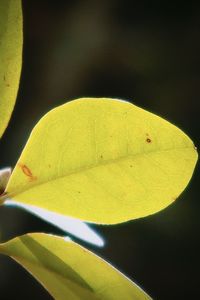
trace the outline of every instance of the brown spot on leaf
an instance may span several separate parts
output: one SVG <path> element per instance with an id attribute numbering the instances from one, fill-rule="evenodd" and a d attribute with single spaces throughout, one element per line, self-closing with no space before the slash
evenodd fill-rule
<path id="1" fill-rule="evenodd" d="M 134 167 L 132 166 L 134 165 L 130 165 L 130 168 Z"/>
<path id="2" fill-rule="evenodd" d="M 147 143 L 151 143 L 152 141 L 149 137 L 145 139 L 147 140 L 146 141 Z"/>
<path id="3" fill-rule="evenodd" d="M 103 155 L 100 155 L 100 158 L 103 159 Z"/>
<path id="4" fill-rule="evenodd" d="M 18 163 L 18 165 L 21 169 L 24 174 L 32 181 L 37 179 L 37 177 L 33 176 L 32 172 L 31 171 L 25 164 Z"/>

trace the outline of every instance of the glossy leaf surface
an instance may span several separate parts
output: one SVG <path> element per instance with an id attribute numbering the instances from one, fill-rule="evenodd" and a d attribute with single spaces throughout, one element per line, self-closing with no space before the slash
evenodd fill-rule
<path id="1" fill-rule="evenodd" d="M 112 224 L 150 215 L 164 208 L 173 202 L 186 187 L 192 175 L 197 159 L 197 152 L 191 140 L 178 128 L 161 118 L 127 102 L 109 99 L 92 99 L 86 98 L 70 102 L 51 111 L 41 119 L 32 132 L 27 144 L 10 178 L 6 191 L 10 197 L 19 202 L 34 205 L 91 222 Z"/>
<path id="2" fill-rule="evenodd" d="M 21 1 L 17 0 L 1 0 L 0 3 L 0 137 L 1 137 L 8 123 L 15 104 L 18 89 L 21 70 L 22 60 L 22 43 L 23 39 L 22 34 L 22 20 Z"/>
<path id="3" fill-rule="evenodd" d="M 28 205 L 11 200 L 7 200 L 4 205 L 17 207 L 23 209 L 34 215 L 35 215 L 40 218 L 58 228 L 78 238 L 87 242 L 95 245 L 99 247 L 103 247 L 104 245 L 104 241 L 102 237 L 93 229 L 87 224 L 77 219 L 59 214 L 51 211 L 34 206 L 30 205 Z"/>
<path id="4" fill-rule="evenodd" d="M 0 245 L 0 252 L 10 256 L 14 259 L 30 272 L 34 277 L 42 283 L 42 284 L 56 300 L 64 300 L 68 299 L 73 300 L 119 300 L 123 299 L 130 300 L 147 300 L 151 298 L 136 285 L 114 268 L 103 260 L 79 245 L 55 236 L 37 233 L 25 235 L 14 239 L 4 244 Z"/>
<path id="5" fill-rule="evenodd" d="M 60 214 L 41 208 L 36 206 L 24 204 L 19 202 L 16 202 L 10 199 L 6 201 L 5 200 L 4 205 L 9 206 L 13 206 L 27 211 L 32 214 L 33 214 L 49 223 L 62 230 L 73 235 L 74 236 L 87 242 L 95 245 L 100 247 L 104 246 L 104 242 L 102 237 L 93 229 L 87 224 L 77 219 Z M 11 174 L 11 168 L 0 169 L 0 194 L 4 193 L 6 186 Z"/>

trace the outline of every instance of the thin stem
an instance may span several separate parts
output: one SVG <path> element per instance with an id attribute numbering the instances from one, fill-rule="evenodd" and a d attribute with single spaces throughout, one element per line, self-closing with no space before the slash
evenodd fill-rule
<path id="1" fill-rule="evenodd" d="M 3 205 L 4 202 L 9 199 L 9 197 L 7 193 L 4 193 L 0 195 L 0 205 Z"/>

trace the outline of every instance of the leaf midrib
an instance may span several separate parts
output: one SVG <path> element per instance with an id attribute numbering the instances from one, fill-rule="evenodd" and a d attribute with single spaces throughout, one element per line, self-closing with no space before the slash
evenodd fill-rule
<path id="1" fill-rule="evenodd" d="M 174 151 L 177 150 L 194 149 L 194 146 L 191 145 L 191 146 L 172 148 L 160 150 L 155 150 L 139 153 L 128 155 L 113 159 L 102 161 L 97 165 L 92 165 L 83 167 L 79 169 L 77 169 L 67 174 L 58 176 L 58 177 L 50 179 L 51 180 L 46 180 L 38 182 L 30 186 L 27 186 L 23 189 L 17 191 L 17 190 L 10 193 L 6 191 L 7 192 L 5 196 L 1 197 L 0 198 L 1 199 L 6 200 L 10 200 L 7 198 L 12 198 L 38 186 L 44 185 L 48 183 L 49 182 L 55 181 L 65 177 L 72 176 L 75 174 L 81 173 L 89 170 L 92 169 L 111 164 L 117 163 L 124 160 L 131 158 L 134 158 L 141 155 L 146 155 L 154 153 L 158 153 Z"/>
<path id="2" fill-rule="evenodd" d="M 71 279 L 73 278 L 66 277 L 61 273 L 60 273 L 56 270 L 52 269 L 51 266 L 41 264 L 40 260 L 39 262 L 38 260 L 38 264 L 33 260 L 30 259 L 30 260 L 25 257 L 19 255 L 15 255 L 9 254 L 10 251 L 6 249 L 6 245 L 9 244 L 9 241 L 1 244 L 0 245 L 0 253 L 5 255 L 8 256 L 9 256 L 18 262 L 18 259 L 20 262 L 20 259 L 23 260 L 27 261 L 32 264 L 40 267 L 43 268 L 49 272 L 51 272 L 61 277 L 65 280 L 68 280 L 73 282 L 76 284 L 92 293 L 94 293 L 94 290 L 82 276 L 74 270 L 73 269 L 71 266 L 67 266 L 74 272 L 78 275 L 85 285 L 80 284 L 78 281 Z M 67 265 L 63 259 L 62 261 L 64 265 Z M 55 236 L 56 237 L 62 240 L 62 238 Z M 43 235 L 45 235 L 46 234 L 41 234 Z M 47 251 L 51 252 L 50 250 Z M 34 234 L 36 234 L 35 232 Z M 42 233 L 38 233 L 40 234 Z M 43 245 L 42 247 L 44 247 Z"/>
<path id="3" fill-rule="evenodd" d="M 89 285 L 90 289 L 85 286 L 85 287 L 80 285 L 78 282 L 74 281 L 73 281 L 69 278 L 64 276 L 64 275 L 59 273 L 52 269 L 46 266 L 40 265 L 39 266 L 39 267 L 44 268 L 46 271 L 51 273 L 54 274 L 59 277 L 63 278 L 65 280 L 69 281 L 69 283 L 72 282 L 76 285 L 81 286 L 79 287 L 88 291 L 88 293 L 94 294 L 94 297 L 97 297 L 93 288 L 92 289 Z M 29 264 L 36 265 L 36 266 L 38 265 L 34 262 L 29 261 L 26 259 L 22 258 L 19 256 L 11 256 L 11 258 L 15 260 L 17 263 L 21 264 L 20 262 L 21 258 L 23 260 L 27 260 Z M 36 275 L 27 268 L 25 267 L 28 272 L 32 274 L 32 276 L 36 278 L 48 292 L 50 294 L 51 294 L 47 286 L 38 279 Z M 75 293 L 74 292 L 69 288 L 71 292 Z M 76 294 L 73 295 L 77 296 Z"/>

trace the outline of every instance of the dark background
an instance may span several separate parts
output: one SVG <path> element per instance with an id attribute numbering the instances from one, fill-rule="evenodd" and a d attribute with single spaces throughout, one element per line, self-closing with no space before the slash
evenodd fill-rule
<path id="1" fill-rule="evenodd" d="M 14 166 L 32 128 L 42 115 L 54 107 L 74 98 L 86 96 L 102 96 L 126 99 L 163 117 L 182 128 L 193 140 L 198 148 L 199 138 L 198 124 L 200 109 L 200 69 L 200 6 L 191 2 L 183 2 L 179 5 L 169 1 L 125 1 L 109 0 L 63 1 L 31 0 L 23 2 L 24 16 L 24 62 L 19 93 L 13 117 L 1 142 L 1 166 Z M 93 226 L 106 238 L 106 246 L 102 249 L 92 249 L 112 263 L 146 290 L 156 300 L 199 299 L 199 249 L 200 209 L 198 187 L 199 175 L 196 168 L 195 175 L 187 189 L 174 204 L 163 211 L 150 217 L 115 226 Z M 0 256 L 0 299 L 52 299 L 44 289 L 22 268 L 10 259 Z M 26 232 L 41 231 L 62 234 L 62 232 L 29 214 L 14 208 L 0 207 L 0 233 L 2 241 Z"/>

